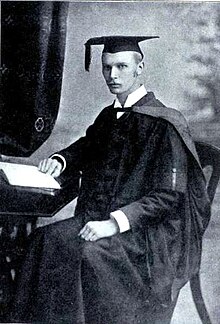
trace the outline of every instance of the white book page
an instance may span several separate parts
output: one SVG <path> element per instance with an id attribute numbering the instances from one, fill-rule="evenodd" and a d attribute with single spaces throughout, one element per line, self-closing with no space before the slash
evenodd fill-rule
<path id="1" fill-rule="evenodd" d="M 0 167 L 4 172 L 8 180 L 11 185 L 29 187 L 41 188 L 54 189 L 60 189 L 60 184 L 50 175 L 40 172 L 36 166 L 34 166 L 19 164 L 4 162 L 0 162 Z"/>

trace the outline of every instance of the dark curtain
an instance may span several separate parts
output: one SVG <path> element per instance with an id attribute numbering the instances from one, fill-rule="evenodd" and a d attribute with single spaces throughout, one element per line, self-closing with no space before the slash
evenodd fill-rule
<path id="1" fill-rule="evenodd" d="M 50 135 L 55 123 L 58 114 L 61 90 L 66 36 L 66 23 L 67 19 L 68 3 L 63 2 L 39 1 L 2 1 L 1 6 L 1 96 L 0 121 L 0 154 L 19 156 L 30 156 Z"/>

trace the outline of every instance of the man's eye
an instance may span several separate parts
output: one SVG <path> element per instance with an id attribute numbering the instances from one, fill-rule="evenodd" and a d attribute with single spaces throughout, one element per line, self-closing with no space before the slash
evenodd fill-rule
<path id="1" fill-rule="evenodd" d="M 123 69 L 127 67 L 127 65 L 123 64 L 119 64 L 118 67 L 119 69 Z"/>
<path id="2" fill-rule="evenodd" d="M 105 70 L 110 70 L 110 66 L 106 65 L 104 65 L 103 68 Z"/>

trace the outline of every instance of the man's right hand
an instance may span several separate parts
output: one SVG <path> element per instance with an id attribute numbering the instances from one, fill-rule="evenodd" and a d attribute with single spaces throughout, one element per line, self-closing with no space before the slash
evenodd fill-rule
<path id="1" fill-rule="evenodd" d="M 45 173 L 49 174 L 55 178 L 56 177 L 57 177 L 61 174 L 63 166 L 62 163 L 61 163 L 54 158 L 55 159 L 49 158 L 47 159 L 41 160 L 38 166 L 38 170 L 44 173 Z"/>

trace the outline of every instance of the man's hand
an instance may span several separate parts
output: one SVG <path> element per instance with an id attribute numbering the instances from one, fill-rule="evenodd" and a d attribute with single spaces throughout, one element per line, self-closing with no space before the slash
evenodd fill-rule
<path id="1" fill-rule="evenodd" d="M 44 173 L 50 174 L 50 175 L 54 177 L 54 178 L 59 176 L 61 174 L 62 168 L 63 167 L 61 163 L 55 159 L 48 158 L 41 161 L 40 162 L 38 166 L 38 170 Z"/>
<path id="2" fill-rule="evenodd" d="M 78 235 L 83 239 L 87 241 L 95 241 L 99 239 L 112 236 L 118 233 L 119 232 L 119 228 L 116 221 L 112 219 L 108 219 L 110 220 L 100 221 L 91 221 L 86 224 L 81 230 Z"/>

